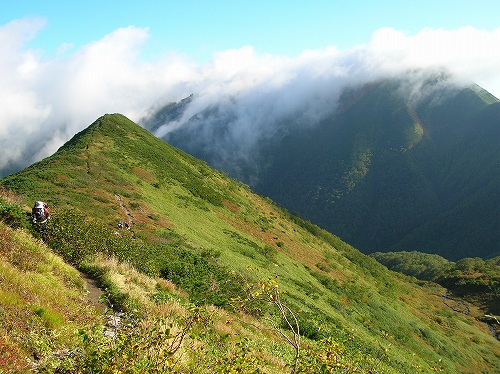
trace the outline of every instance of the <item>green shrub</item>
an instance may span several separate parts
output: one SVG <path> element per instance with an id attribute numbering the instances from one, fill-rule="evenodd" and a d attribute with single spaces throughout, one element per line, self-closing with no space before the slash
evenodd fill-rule
<path id="1" fill-rule="evenodd" d="M 68 262 L 74 265 L 78 265 L 89 258 L 93 253 L 102 247 L 100 242 L 103 235 L 102 228 L 90 222 L 87 222 L 85 216 L 77 210 L 64 210 L 51 217 L 50 237 L 48 241 L 49 245 Z"/>
<path id="2" fill-rule="evenodd" d="M 13 228 L 27 227 L 27 219 L 25 211 L 18 205 L 16 204 L 6 202 L 0 199 L 0 220 L 8 225 Z"/>
<path id="3" fill-rule="evenodd" d="M 214 262 L 210 253 L 203 251 L 203 255 L 186 248 L 171 248 L 163 252 L 163 267 L 161 271 L 161 276 L 170 280 L 189 293 L 191 301 L 197 305 L 208 305 L 212 304 L 221 307 L 227 307 L 230 299 L 236 295 L 241 294 L 242 286 L 237 280 L 232 277 L 230 271 Z"/>
<path id="4" fill-rule="evenodd" d="M 134 319 L 123 316 L 121 324 L 112 332 L 113 338 L 109 338 L 109 331 L 101 325 L 96 325 L 77 330 L 81 341 L 78 345 L 63 355 L 53 355 L 39 364 L 36 372 L 60 373 L 178 373 L 182 364 L 176 354 L 184 339 L 194 327 L 206 328 L 210 321 L 203 310 L 192 308 L 188 316 L 181 321 L 175 322 L 160 318 L 142 320 L 140 324 Z M 173 327 L 177 327 L 178 333 L 173 333 Z"/>
<path id="5" fill-rule="evenodd" d="M 252 347 L 250 339 L 245 337 L 241 338 L 238 338 L 228 353 L 217 357 L 214 363 L 216 371 L 224 374 L 225 372 L 232 373 L 252 373 L 256 374 L 262 372 L 261 369 L 265 364 L 265 360 L 255 352 L 257 348 Z"/>

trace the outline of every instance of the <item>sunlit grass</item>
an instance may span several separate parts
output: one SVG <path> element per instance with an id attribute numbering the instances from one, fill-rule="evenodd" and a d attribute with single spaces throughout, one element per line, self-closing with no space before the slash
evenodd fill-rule
<path id="1" fill-rule="evenodd" d="M 0 320 L 0 330 L 6 333 L 1 335 L 8 337 L 8 352 L 15 352 L 15 356 L 10 358 L 4 366 L 0 364 L 0 368 L 20 372 L 27 370 L 28 364 L 26 358 L 35 355 L 41 358 L 52 354 L 51 350 L 75 341 L 74 331 L 77 325 L 82 325 L 92 320 L 98 321 L 97 314 L 86 299 L 82 283 L 77 271 L 66 264 L 46 247 L 21 231 L 15 231 L 0 223 L 0 236 L 10 238 L 9 244 L 4 241 L 0 253 L 0 308 L 3 314 Z M 7 346 L 0 344 L 0 358 L 10 355 L 2 350 Z"/>
<path id="2" fill-rule="evenodd" d="M 54 211 L 51 249 L 21 230 L 13 230 L 0 223 L 0 277 L 1 281 L 0 306 L 9 312 L 8 322 L 0 322 L 0 332 L 9 331 L 10 324 L 18 326 L 9 344 L 29 355 L 45 346 L 45 356 L 54 346 L 82 344 L 82 336 L 92 343 L 85 348 L 103 362 L 109 360 L 119 367 L 126 354 L 134 355 L 131 347 L 136 343 L 141 356 L 135 358 L 138 366 L 153 349 L 153 337 L 162 336 L 166 342 L 181 331 L 191 317 L 199 318 L 174 357 L 179 371 L 209 373 L 243 369 L 240 365 L 270 373 L 285 372 L 293 356 L 288 346 L 266 321 L 271 317 L 269 309 L 261 306 L 261 314 L 234 313 L 229 301 L 244 292 L 239 276 L 249 279 L 276 279 L 283 299 L 293 309 L 303 328 L 304 364 L 312 365 L 304 372 L 318 372 L 319 358 L 330 348 L 342 370 L 379 373 L 430 372 L 442 365 L 451 373 L 473 363 L 480 370 L 487 371 L 498 356 L 484 348 L 497 345 L 484 326 L 471 317 L 452 312 L 441 302 L 442 288 L 393 273 L 340 240 L 254 194 L 245 186 L 227 178 L 203 164 L 151 137 L 120 118 L 117 129 L 109 117 L 102 128 L 73 140 L 60 154 L 44 161 L 43 168 L 33 168 L 10 180 L 10 186 L 23 192 L 25 207 L 34 198 L 46 195 Z M 85 297 L 84 282 L 77 270 L 66 264 L 62 257 L 96 280 L 112 307 L 134 316 L 140 327 L 114 346 L 103 337 L 99 310 Z M 130 219 L 134 221 L 131 230 L 122 230 L 115 237 L 116 221 Z M 28 322 L 33 324 L 40 345 L 29 344 Z M 73 336 L 77 326 L 83 332 L 80 337 Z"/>

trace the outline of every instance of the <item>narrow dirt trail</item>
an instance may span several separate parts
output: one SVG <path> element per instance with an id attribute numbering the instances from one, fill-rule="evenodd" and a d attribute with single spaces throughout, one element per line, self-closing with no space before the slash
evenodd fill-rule
<path id="1" fill-rule="evenodd" d="M 84 273 L 80 273 L 86 284 L 86 288 L 88 292 L 88 297 L 91 302 L 102 314 L 103 320 L 103 324 L 105 328 L 104 334 L 111 339 L 115 339 L 118 335 L 125 325 L 125 321 L 130 324 L 133 319 L 131 316 L 119 311 L 113 310 L 112 305 L 100 301 L 105 293 L 103 290 L 98 287 L 97 282 Z"/>
<path id="2" fill-rule="evenodd" d="M 96 306 L 103 314 L 106 308 L 106 305 L 100 301 L 102 296 L 104 295 L 104 292 L 98 287 L 97 282 L 84 273 L 80 272 L 81 275 L 85 282 L 85 286 L 88 292 L 88 297 L 92 304 Z"/>

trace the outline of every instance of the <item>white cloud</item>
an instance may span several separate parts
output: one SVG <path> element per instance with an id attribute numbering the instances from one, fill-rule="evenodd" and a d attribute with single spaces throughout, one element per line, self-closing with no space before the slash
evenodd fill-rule
<path id="1" fill-rule="evenodd" d="M 105 113 L 119 112 L 136 118 L 158 98 L 167 96 L 179 98 L 184 94 L 177 84 L 191 75 L 191 65 L 178 56 L 172 55 L 156 63 L 140 61 L 140 47 L 148 38 L 148 30 L 131 27 L 117 30 L 98 41 L 89 44 L 69 55 L 50 58 L 37 55 L 33 50 L 23 49 L 23 45 L 36 31 L 31 20 L 25 22 L 16 21 L 0 28 L 0 40 L 6 47 L 6 52 L 0 55 L 0 156 L 0 171 L 13 165 L 25 166 L 51 154 L 73 135 Z"/>
<path id="2" fill-rule="evenodd" d="M 386 28 L 380 29 L 373 34 L 371 42 L 368 46 L 368 54 L 372 56 L 378 65 L 389 69 L 400 70 L 402 66 L 413 68 L 445 67 L 458 76 L 474 81 L 498 97 L 500 96 L 500 73 L 498 67 L 500 63 L 500 27 L 492 31 L 480 30 L 469 27 L 465 27 L 456 30 L 430 29 L 426 28 L 415 35 L 408 35 L 402 31 Z"/>
<path id="3" fill-rule="evenodd" d="M 104 113 L 120 112 L 137 121 L 153 105 L 179 100 L 195 92 L 198 96 L 198 109 L 218 100 L 229 100 L 234 95 L 243 94 L 240 108 L 232 108 L 239 117 L 239 135 L 249 137 L 256 131 L 275 131 L 267 126 L 269 117 L 282 118 L 291 111 L 297 111 L 297 115 L 310 116 L 318 115 L 325 94 L 335 97 L 341 87 L 351 82 L 359 82 L 413 67 L 428 67 L 445 66 L 460 77 L 475 81 L 494 94 L 500 97 L 500 29 L 489 31 L 466 28 L 455 30 L 437 30 L 425 29 L 415 35 L 409 35 L 401 31 L 384 28 L 375 32 L 369 44 L 342 51 L 334 47 L 305 51 L 295 58 L 258 53 L 250 46 L 215 53 L 211 62 L 198 64 L 184 56 L 168 50 L 158 61 L 151 62 L 141 59 L 141 48 L 149 39 L 149 29 L 133 27 L 121 28 L 77 50 L 70 44 L 61 45 L 56 56 L 43 56 L 40 51 L 30 50 L 25 46 L 44 26 L 44 20 L 22 19 L 0 26 L 0 43 L 2 50 L 0 57 L 0 165 L 0 171 L 23 167 L 52 153 L 73 135 L 87 126 Z M 247 126 L 250 122 L 255 128 L 250 132 Z M 303 103 L 308 103 L 307 112 Z"/>

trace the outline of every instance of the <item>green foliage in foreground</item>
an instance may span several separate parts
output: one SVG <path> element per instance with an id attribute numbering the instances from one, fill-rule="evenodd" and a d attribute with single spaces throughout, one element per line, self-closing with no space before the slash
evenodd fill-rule
<path id="1" fill-rule="evenodd" d="M 82 264 L 85 269 L 90 271 L 105 284 L 114 288 L 113 294 L 132 299 L 112 278 L 119 274 L 125 281 L 146 288 L 148 283 L 155 284 L 148 289 L 149 301 L 135 302 L 135 314 L 122 314 L 121 324 L 112 328 L 106 327 L 83 293 L 83 281 L 76 270 L 63 262 L 41 243 L 19 231 L 14 231 L 0 222 L 0 243 L 3 249 L 0 255 L 0 277 L 2 284 L 0 291 L 0 308 L 4 316 L 0 321 L 0 372 L 79 373 L 134 373 L 157 372 L 186 373 L 242 372 L 247 373 L 266 373 L 289 372 L 293 356 L 282 341 L 257 320 L 246 318 L 246 323 L 236 314 L 229 314 L 212 307 L 195 307 L 184 296 L 167 285 L 131 270 L 116 269 L 104 262 Z M 337 372 L 341 367 L 348 372 L 369 372 L 377 367 L 382 372 L 394 372 L 380 362 L 369 357 L 359 356 L 330 337 L 317 342 L 305 340 L 298 365 L 300 373 Z M 38 302 L 31 301 L 40 297 Z"/>

